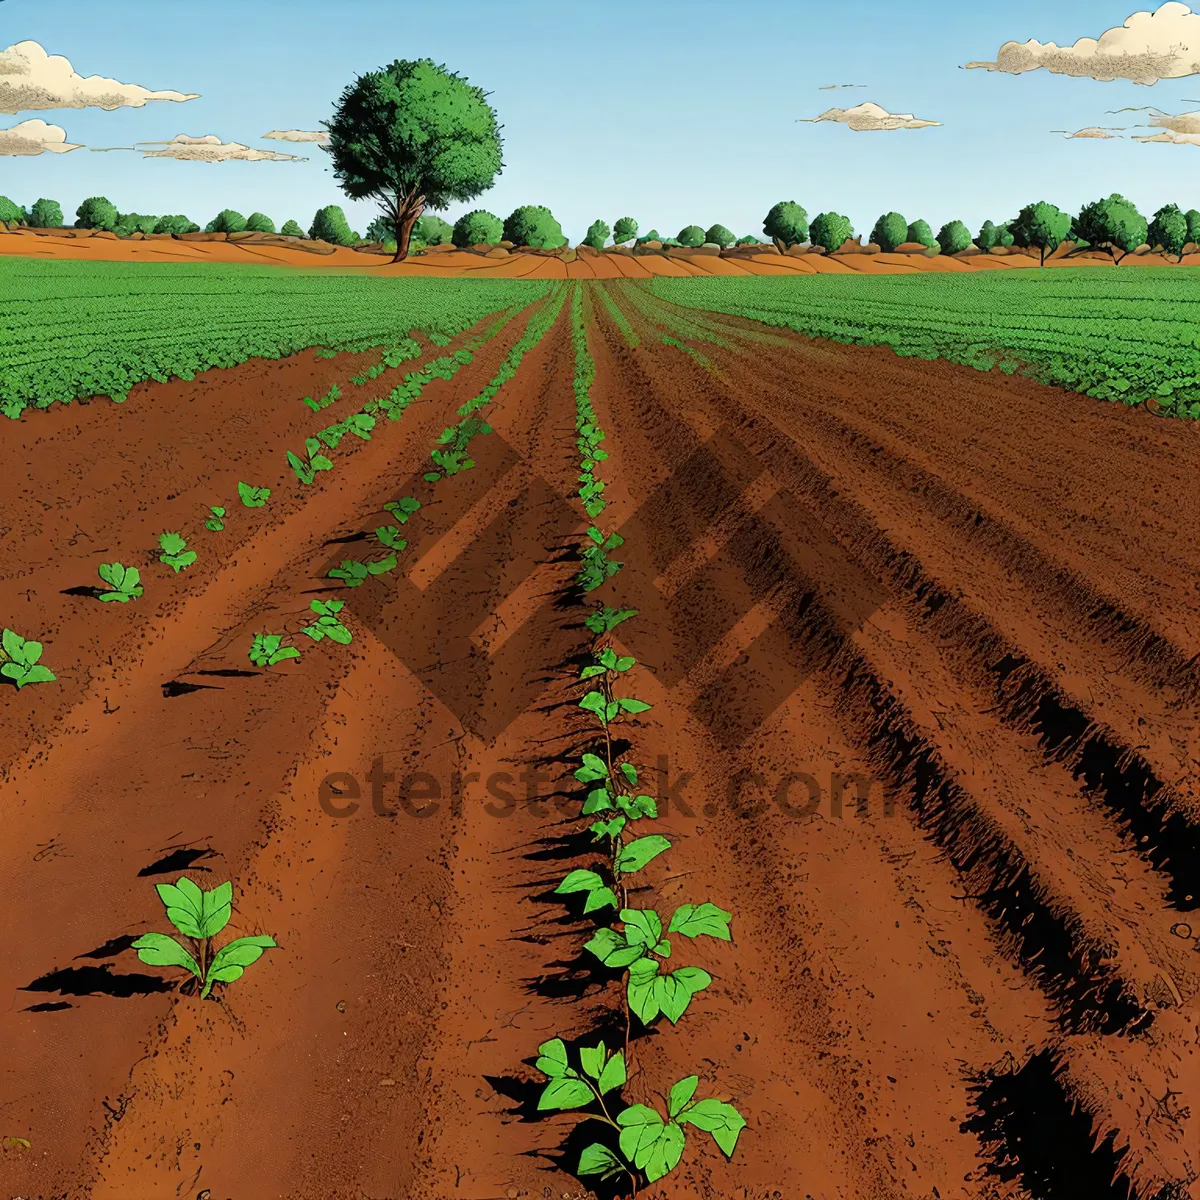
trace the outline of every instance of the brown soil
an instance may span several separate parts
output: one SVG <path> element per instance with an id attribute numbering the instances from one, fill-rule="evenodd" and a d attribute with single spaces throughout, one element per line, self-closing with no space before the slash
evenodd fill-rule
<path id="1" fill-rule="evenodd" d="M 1114 1199 L 1182 1200 L 1200 1170 L 1200 957 L 1177 923 L 1200 927 L 1196 709 L 1200 694 L 1195 487 L 1200 448 L 1190 427 L 1006 377 L 707 319 L 716 344 L 678 332 L 676 314 L 644 292 L 604 283 L 642 340 L 630 350 L 594 289 L 587 291 L 598 420 L 608 432 L 604 526 L 622 530 L 624 568 L 599 595 L 640 608 L 622 641 L 641 662 L 629 689 L 655 706 L 627 727 L 675 846 L 646 872 L 664 909 L 707 898 L 734 912 L 735 945 L 676 947 L 716 977 L 680 1023 L 633 1039 L 630 1098 L 649 1101 L 686 1073 L 738 1104 L 750 1123 L 730 1164 L 705 1139 L 647 1199 Z M 521 313 L 449 383 L 435 382 L 401 419 L 334 451 L 335 469 L 306 490 L 293 482 L 283 452 L 398 376 L 346 385 L 376 354 L 262 363 L 136 389 L 125 405 L 59 406 L 12 423 L 0 451 L 5 483 L 0 610 L 19 632 L 40 635 L 58 684 L 0 691 L 4 1014 L 0 1137 L 28 1138 L 30 1150 L 0 1152 L 0 1193 L 16 1196 L 465 1200 L 589 1195 L 557 1162 L 575 1118 L 534 1119 L 537 1043 L 586 1036 L 616 1008 L 616 991 L 580 966 L 582 932 L 547 895 L 569 868 L 587 864 L 569 772 L 588 739 L 571 683 L 586 636 L 570 552 L 586 524 L 577 505 L 570 331 L 565 313 L 486 412 L 495 432 L 472 443 L 476 469 L 432 487 L 420 480 L 435 436 L 491 376 L 529 318 Z M 184 871 L 204 883 L 235 882 L 235 932 L 270 931 L 280 944 L 208 1004 L 172 990 L 175 973 L 139 964 L 128 940 L 165 922 L 152 886 Z M 302 661 L 243 675 L 253 633 L 296 629 L 312 596 L 346 598 L 353 645 L 304 644 Z M 419 495 L 401 570 L 353 590 L 326 591 L 328 566 L 368 549 L 356 536 L 385 522 L 384 501 Z M 71 594 L 114 558 L 144 567 L 146 595 L 125 607 Z M 201 559 L 177 578 L 153 561 L 154 535 L 182 528 Z M 387 781 L 374 812 L 371 771 L 429 774 L 441 799 Z M 317 417 L 299 402 L 337 381 L 349 395 Z M 267 509 L 238 506 L 237 480 L 273 487 Z M 223 534 L 202 530 L 208 504 L 229 507 Z"/>
<path id="2" fill-rule="evenodd" d="M 590 279 L 838 273 L 890 274 L 917 271 L 966 271 L 1038 267 L 1038 256 L 1017 251 L 1002 256 L 980 255 L 962 258 L 905 253 L 865 255 L 858 251 L 830 256 L 821 254 L 781 255 L 772 253 L 728 255 L 584 253 L 566 252 L 570 259 L 544 252 L 514 251 L 501 257 L 467 251 L 443 251 L 418 255 L 395 265 L 381 255 L 318 243 L 320 254 L 294 246 L 250 241 L 197 241 L 157 238 L 141 240 L 73 236 L 0 229 L 0 255 L 96 261 L 199 262 L 293 266 L 310 270 L 389 275 L 475 276 L 483 278 Z M 1109 256 L 1090 252 L 1070 258 L 1048 258 L 1046 266 L 1114 266 Z M 1161 253 L 1125 257 L 1120 266 L 1165 265 L 1167 261 Z M 1183 265 L 1200 265 L 1200 253 L 1184 257 Z"/>

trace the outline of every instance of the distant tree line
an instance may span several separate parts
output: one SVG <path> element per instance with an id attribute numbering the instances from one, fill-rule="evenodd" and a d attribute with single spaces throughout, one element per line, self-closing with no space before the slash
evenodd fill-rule
<path id="1" fill-rule="evenodd" d="M 1175 204 L 1164 205 L 1147 220 L 1132 202 L 1116 193 L 1086 205 L 1074 216 L 1045 201 L 1028 204 L 1014 217 L 999 224 L 987 219 L 973 238 L 963 221 L 947 221 L 935 235 L 926 220 L 909 221 L 895 210 L 879 216 L 868 239 L 888 253 L 907 242 L 952 255 L 974 246 L 982 250 L 1010 246 L 1038 251 L 1041 262 L 1064 242 L 1108 253 L 1116 263 L 1143 244 L 1181 259 L 1187 244 L 1200 244 L 1200 210 L 1183 211 Z M 483 209 L 471 210 L 452 224 L 433 214 L 422 214 L 409 228 L 409 249 L 450 242 L 458 248 L 506 243 L 515 247 L 554 249 L 568 244 L 560 225 L 547 207 L 527 204 L 516 208 L 505 220 Z M 776 203 L 766 215 L 762 230 L 780 250 L 807 243 L 833 253 L 855 236 L 850 219 L 836 212 L 821 212 L 810 220 L 802 205 L 791 201 Z M 674 237 L 662 237 L 654 228 L 641 237 L 637 220 L 626 215 L 611 226 L 600 218 L 591 224 L 581 244 L 599 250 L 612 238 L 614 245 L 650 243 L 683 247 L 750 245 L 760 242 L 755 236 L 736 237 L 725 225 L 687 225 Z M 88 197 L 76 210 L 75 227 L 115 232 L 119 237 L 134 234 L 181 234 L 199 232 L 201 227 L 186 216 L 121 213 L 106 197 Z M 287 220 L 278 230 L 279 235 L 322 240 L 342 247 L 378 242 L 395 251 L 398 239 L 395 217 L 379 216 L 368 226 L 365 239 L 352 230 L 341 206 L 327 205 L 317 210 L 306 233 L 295 220 Z M 36 228 L 57 228 L 65 225 L 61 207 L 55 200 L 40 197 L 29 210 L 0 195 L 0 220 Z M 260 211 L 247 216 L 225 208 L 204 226 L 204 232 L 275 234 L 274 220 Z"/>

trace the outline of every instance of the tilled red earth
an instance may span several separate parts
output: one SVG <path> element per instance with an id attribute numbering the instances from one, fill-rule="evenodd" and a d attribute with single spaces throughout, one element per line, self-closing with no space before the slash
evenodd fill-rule
<path id="1" fill-rule="evenodd" d="M 786 335 L 709 315 L 706 339 L 633 284 L 586 285 L 597 419 L 607 434 L 605 527 L 621 531 L 623 570 L 596 595 L 640 610 L 621 630 L 633 692 L 655 706 L 624 730 L 656 791 L 671 849 L 644 872 L 664 907 L 707 899 L 734 913 L 734 943 L 679 949 L 715 977 L 680 1022 L 633 1038 L 628 1099 L 651 1102 L 684 1074 L 737 1105 L 749 1121 L 732 1162 L 694 1136 L 677 1171 L 639 1196 L 844 1200 L 1000 1198 L 1187 1200 L 1200 1170 L 1200 847 L 1196 765 L 1200 450 L 1193 429 L 1014 379 Z M 495 432 L 471 443 L 476 467 L 431 488 L 420 479 L 436 436 L 492 376 L 530 317 L 520 313 L 464 367 L 366 442 L 348 438 L 310 489 L 291 483 L 283 452 L 349 410 L 312 414 L 299 400 L 345 381 L 378 355 L 258 363 L 22 419 L 0 444 L 4 623 L 42 642 L 58 683 L 0 692 L 2 846 L 0 1136 L 31 1143 L 0 1152 L 0 1195 L 32 1197 L 391 1200 L 581 1197 L 574 1116 L 537 1117 L 537 1044 L 600 1030 L 618 1009 L 618 984 L 595 975 L 580 950 L 587 934 L 548 893 L 571 867 L 589 865 L 571 770 L 589 742 L 573 682 L 587 638 L 572 556 L 587 523 L 577 499 L 571 331 L 566 311 L 485 413 Z M 186 873 L 206 886 L 234 881 L 234 933 L 270 932 L 279 944 L 211 1003 L 175 991 L 175 972 L 142 965 L 128 943 L 166 922 L 152 885 Z M 389 499 L 420 496 L 399 570 L 354 589 L 328 589 L 328 567 L 363 550 Z M 296 630 L 311 598 L 345 598 L 352 645 L 304 644 L 300 662 L 253 670 L 245 654 L 254 632 Z M 143 567 L 146 596 L 123 606 L 80 594 L 114 558 Z M 183 529 L 200 560 L 176 578 L 150 552 L 163 529 Z M 275 489 L 264 510 L 237 504 L 238 479 Z M 630 348 L 597 290 L 604 286 L 638 337 Z M 224 533 L 202 530 L 208 504 L 230 507 Z"/>

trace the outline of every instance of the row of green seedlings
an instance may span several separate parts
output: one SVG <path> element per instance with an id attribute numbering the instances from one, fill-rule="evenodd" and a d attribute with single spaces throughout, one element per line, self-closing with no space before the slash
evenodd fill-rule
<path id="1" fill-rule="evenodd" d="M 663 329 L 669 329 L 683 337 L 719 346 L 723 349 L 730 349 L 742 353 L 726 339 L 695 321 L 677 314 L 668 312 L 650 298 L 650 294 L 635 284 L 624 293 L 643 319 Z M 660 343 L 676 349 L 687 355 L 709 374 L 721 376 L 721 372 L 714 362 L 699 350 L 667 332 L 660 333 Z"/>
<path id="2" fill-rule="evenodd" d="M 577 703 L 595 722 L 595 750 L 584 753 L 574 776 L 587 790 L 582 816 L 595 818 L 589 826 L 593 841 L 604 848 L 598 869 L 574 869 L 556 887 L 556 894 L 583 897 L 581 916 L 595 916 L 599 924 L 584 948 L 608 969 L 622 973 L 625 1032 L 623 1048 L 610 1049 L 602 1039 L 595 1046 L 580 1046 L 576 1065 L 564 1041 L 554 1037 L 540 1045 L 535 1066 L 548 1080 L 537 1102 L 540 1111 L 591 1110 L 584 1117 L 607 1127 L 607 1137 L 590 1143 L 581 1152 L 576 1172 L 581 1176 L 599 1176 L 603 1181 L 628 1179 L 635 1198 L 643 1182 L 652 1185 L 678 1167 L 687 1145 L 687 1127 L 709 1133 L 726 1157 L 733 1156 L 741 1130 L 747 1125 L 735 1106 L 715 1095 L 698 1098 L 699 1075 L 677 1079 L 667 1094 L 663 1110 L 643 1103 L 616 1105 L 629 1078 L 631 1025 L 634 1017 L 646 1029 L 665 1017 L 674 1026 L 685 1014 L 695 996 L 712 984 L 712 975 L 697 965 L 665 969 L 674 952 L 670 936 L 664 936 L 664 922 L 656 907 L 630 907 L 628 880 L 671 847 L 663 834 L 639 832 L 641 823 L 658 819 L 655 798 L 639 790 L 639 771 L 628 755 L 617 754 L 613 727 L 652 708 L 634 696 L 615 694 L 623 679 L 637 663 L 634 657 L 619 653 L 613 630 L 638 614 L 636 610 L 600 606 L 585 621 L 593 639 L 589 661 L 579 675 L 586 692 Z M 582 481 L 581 495 L 594 476 L 598 431 L 584 383 L 590 387 L 594 366 L 587 345 L 580 294 L 573 297 L 573 338 L 576 351 L 577 427 L 589 479 Z M 704 937 L 731 942 L 731 913 L 707 901 L 678 905 L 665 926 L 665 934 L 693 940 Z M 584 502 L 594 520 L 604 508 L 604 501 L 595 489 Z M 593 549 L 602 549 L 608 540 L 593 526 L 588 533 Z"/>

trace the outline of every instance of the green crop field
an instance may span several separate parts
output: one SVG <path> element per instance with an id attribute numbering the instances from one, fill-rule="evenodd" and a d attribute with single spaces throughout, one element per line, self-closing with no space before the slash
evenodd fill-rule
<path id="1" fill-rule="evenodd" d="M 28 407 L 43 408 L 79 397 L 103 395 L 122 401 L 131 387 L 146 380 L 187 379 L 213 366 L 232 367 L 252 357 L 279 358 L 309 347 L 363 349 L 393 341 L 415 329 L 451 338 L 490 314 L 517 304 L 526 305 L 549 292 L 548 283 L 499 280 L 374 279 L 327 272 L 316 274 L 281 268 L 215 264 L 147 264 L 6 259 L 0 264 L 0 412 L 15 419 Z"/>
<path id="2" fill-rule="evenodd" d="M 682 307 L 741 316 L 815 336 L 846 342 L 890 346 L 899 354 L 1021 373 L 1095 397 L 1137 404 L 1154 397 L 1164 412 L 1200 419 L 1200 273 L 1192 268 L 1144 268 L 1119 270 L 1063 269 L 966 275 L 820 276 L 785 278 L 656 279 L 647 286 L 660 299 Z"/>

